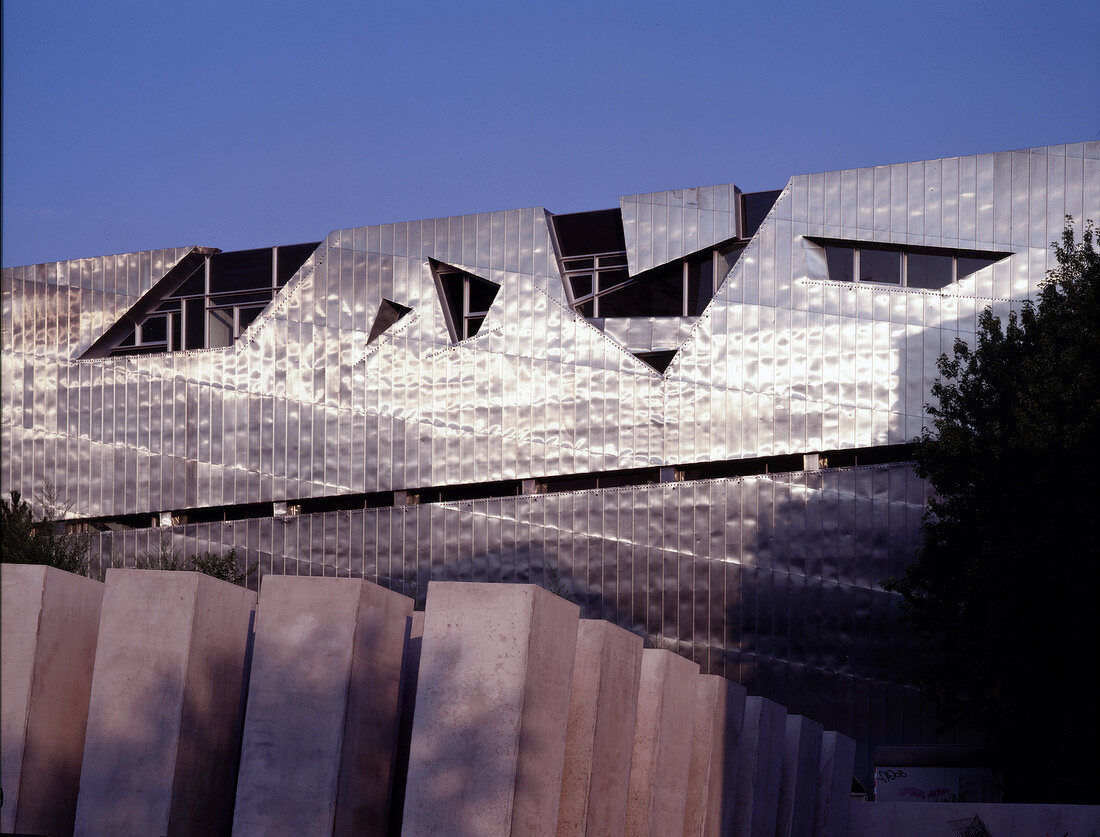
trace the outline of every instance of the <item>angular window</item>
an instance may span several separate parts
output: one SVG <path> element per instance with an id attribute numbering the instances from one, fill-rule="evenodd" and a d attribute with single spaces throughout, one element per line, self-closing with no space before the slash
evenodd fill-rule
<path id="1" fill-rule="evenodd" d="M 163 278 L 161 285 L 167 293 L 151 292 L 89 349 L 85 356 L 120 355 L 230 346 L 272 301 L 280 289 L 301 267 L 321 242 L 312 242 L 296 245 L 219 253 L 193 252 Z"/>
<path id="2" fill-rule="evenodd" d="M 1008 257 L 1011 253 L 978 252 L 918 246 L 908 247 L 833 240 L 808 237 L 809 241 L 823 249 L 829 279 L 835 281 L 888 284 L 921 289 L 939 289 Z"/>
<path id="3" fill-rule="evenodd" d="M 451 266 L 431 260 L 432 271 L 442 300 L 446 322 L 453 341 L 458 342 L 472 337 L 478 333 L 500 288 L 498 284 Z"/>
<path id="4" fill-rule="evenodd" d="M 565 285 L 573 310 L 588 319 L 631 317 L 693 317 L 702 313 L 744 249 L 744 242 L 736 239 L 631 277 L 628 270 L 620 210 L 602 211 L 553 216 L 553 226 L 561 258 L 561 266 Z"/>
<path id="5" fill-rule="evenodd" d="M 676 353 L 674 350 L 660 350 L 662 351 L 639 352 L 634 353 L 636 357 L 644 362 L 660 373 L 664 373 L 672 361 Z"/>
<path id="6" fill-rule="evenodd" d="M 390 328 L 413 309 L 388 299 L 383 298 L 380 305 L 368 337 L 368 344 L 372 342 L 379 336 Z"/>

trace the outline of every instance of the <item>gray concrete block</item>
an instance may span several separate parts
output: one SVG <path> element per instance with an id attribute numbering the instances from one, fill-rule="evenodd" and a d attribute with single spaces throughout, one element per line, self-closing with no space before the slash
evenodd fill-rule
<path id="1" fill-rule="evenodd" d="M 738 749 L 737 790 L 734 808 L 732 834 L 742 837 L 759 837 L 775 834 L 780 784 L 784 754 L 786 713 L 784 707 L 762 697 L 751 696 L 746 699 L 742 741 Z"/>
<path id="2" fill-rule="evenodd" d="M 803 716 L 788 715 L 786 719 L 784 753 L 777 813 L 776 837 L 799 837 L 810 834 L 813 826 L 815 804 L 817 800 L 817 787 L 821 759 L 823 726 Z"/>
<path id="3" fill-rule="evenodd" d="M 533 585 L 431 582 L 428 589 L 421 660 L 418 678 L 402 833 L 406 835 L 449 834 L 507 834 L 552 835 L 556 829 L 579 612 L 579 607 Z"/>
<path id="4" fill-rule="evenodd" d="M 75 832 L 82 835 L 228 834 L 231 826 L 250 629 L 257 595 L 241 587 L 192 572 L 110 569 L 107 574 L 91 692 Z"/>
<path id="5" fill-rule="evenodd" d="M 103 591 L 102 583 L 41 565 L 3 564 L 0 568 L 2 595 L 0 610 L 0 775 L 3 779 L 4 803 L 0 811 L 0 831 L 70 835 L 73 829 Z"/>
<path id="6" fill-rule="evenodd" d="M 725 835 L 732 829 L 736 785 L 738 749 L 741 741 L 746 693 L 743 687 L 716 675 L 699 675 L 696 684 L 695 710 L 692 752 L 684 827 L 684 835 Z"/>
<path id="7" fill-rule="evenodd" d="M 686 808 L 694 726 L 695 686 L 699 671 L 698 664 L 665 650 L 646 649 L 643 653 L 631 766 L 628 807 L 625 833 L 632 836 L 677 834 L 683 829 Z"/>
<path id="8" fill-rule="evenodd" d="M 622 834 L 625 825 L 643 645 L 641 637 L 605 621 L 581 620 L 577 637 L 557 833 L 561 835 L 586 835 Z"/>
<path id="9" fill-rule="evenodd" d="M 854 740 L 835 731 L 825 731 L 823 735 L 818 780 L 817 798 L 815 803 L 813 833 L 817 837 L 846 837 L 856 745 Z"/>
<path id="10" fill-rule="evenodd" d="M 398 729 L 401 670 L 411 599 L 361 579 L 267 576 L 262 581 L 232 833 L 239 835 L 313 835 L 385 834 Z"/>

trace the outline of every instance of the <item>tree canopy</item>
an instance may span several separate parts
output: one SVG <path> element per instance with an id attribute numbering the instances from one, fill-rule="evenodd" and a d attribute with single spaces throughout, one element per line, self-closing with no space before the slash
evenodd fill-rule
<path id="1" fill-rule="evenodd" d="M 0 498 L 0 554 L 5 563 L 45 564 L 72 573 L 87 574 L 89 570 L 88 551 L 92 535 L 71 532 L 63 521 L 68 509 L 56 490 L 48 482 L 38 498 L 40 511 L 36 513 L 17 491 L 11 491 L 10 500 Z"/>
<path id="2" fill-rule="evenodd" d="M 1078 239 L 1071 224 L 1056 247 L 1057 265 L 1039 291 L 1036 304 L 1027 304 L 1003 326 L 988 308 L 980 315 L 974 348 L 957 339 L 952 356 L 942 355 L 928 410 L 931 420 L 917 444 L 917 474 L 929 480 L 935 494 L 923 522 L 923 546 L 904 576 L 885 585 L 903 596 L 903 608 L 925 651 L 916 663 L 916 676 L 936 700 L 941 726 L 974 730 L 998 748 L 1006 801 L 1100 802 L 1100 734 L 1100 608 L 1097 601 L 1100 560 L 1100 442 L 1100 244 L 1089 222 Z"/>

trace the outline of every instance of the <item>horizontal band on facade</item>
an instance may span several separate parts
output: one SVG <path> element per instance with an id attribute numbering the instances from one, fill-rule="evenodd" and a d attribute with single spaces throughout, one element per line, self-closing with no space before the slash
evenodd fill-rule
<path id="1" fill-rule="evenodd" d="M 89 518 L 73 521 L 71 525 L 98 531 L 141 529 L 154 527 L 369 509 L 606 489 L 623 489 L 662 483 L 677 483 L 826 469 L 902 463 L 914 460 L 915 444 L 896 444 L 838 450 L 603 471 L 577 474 L 362 493 L 342 494 L 300 499 Z"/>

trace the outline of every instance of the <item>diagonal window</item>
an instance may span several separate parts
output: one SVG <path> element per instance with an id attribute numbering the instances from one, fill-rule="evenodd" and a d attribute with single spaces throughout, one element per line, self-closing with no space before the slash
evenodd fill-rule
<path id="1" fill-rule="evenodd" d="M 498 284 L 451 266 L 431 260 L 431 267 L 443 305 L 444 316 L 453 341 L 457 342 L 470 338 L 478 333 L 500 288 Z"/>
<path id="2" fill-rule="evenodd" d="M 380 305 L 368 337 L 368 345 L 395 324 L 413 309 L 388 299 L 383 298 Z"/>

